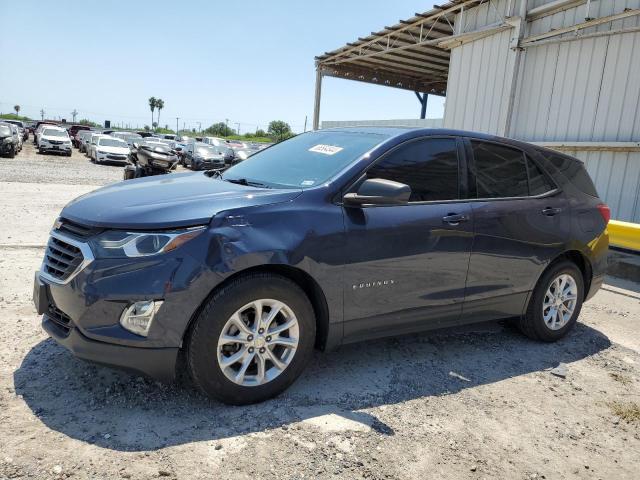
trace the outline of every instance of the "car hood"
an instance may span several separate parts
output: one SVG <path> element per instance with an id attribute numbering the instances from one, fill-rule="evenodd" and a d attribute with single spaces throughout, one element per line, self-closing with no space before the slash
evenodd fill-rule
<path id="1" fill-rule="evenodd" d="M 128 155 L 130 151 L 128 147 L 123 147 L 101 146 L 96 146 L 97 150 L 104 152 L 115 154 L 124 155 Z"/>
<path id="2" fill-rule="evenodd" d="M 209 177 L 203 173 L 169 174 L 124 181 L 98 189 L 75 199 L 63 209 L 61 216 L 75 222 L 87 225 L 110 228 L 145 229 L 159 229 L 190 226 L 208 223 L 215 214 L 225 210 L 291 201 L 301 193 L 302 189 L 265 189 L 240 185 Z"/>

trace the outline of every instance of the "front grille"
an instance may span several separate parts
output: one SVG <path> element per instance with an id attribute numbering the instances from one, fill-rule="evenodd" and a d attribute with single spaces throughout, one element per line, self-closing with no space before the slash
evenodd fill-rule
<path id="1" fill-rule="evenodd" d="M 80 266 L 84 259 L 81 250 L 77 247 L 66 242 L 58 238 L 51 236 L 46 249 L 43 265 L 43 271 L 55 279 L 65 281 Z"/>
<path id="2" fill-rule="evenodd" d="M 63 312 L 54 305 L 50 305 L 45 315 L 52 322 L 61 329 L 64 334 L 67 335 L 72 327 L 72 323 L 70 317 Z"/>
<path id="3" fill-rule="evenodd" d="M 124 160 L 128 158 L 126 157 L 128 156 L 124 155 L 108 154 L 107 157 L 108 159 L 119 160 Z"/>
<path id="4" fill-rule="evenodd" d="M 59 218 L 60 223 L 56 231 L 67 233 L 72 235 L 77 238 L 88 238 L 92 236 L 96 235 L 102 232 L 104 230 L 101 228 L 88 226 L 79 224 L 63 218 Z"/>
<path id="5" fill-rule="evenodd" d="M 49 142 L 54 145 L 60 145 L 64 142 L 62 141 L 50 140 Z"/>

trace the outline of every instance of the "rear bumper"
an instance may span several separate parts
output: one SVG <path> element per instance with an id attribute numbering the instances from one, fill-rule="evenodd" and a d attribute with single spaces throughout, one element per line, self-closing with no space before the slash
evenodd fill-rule
<path id="1" fill-rule="evenodd" d="M 77 328 L 73 328 L 68 332 L 64 332 L 44 314 L 42 322 L 42 327 L 56 342 L 69 350 L 75 356 L 84 360 L 99 364 L 118 368 L 142 374 L 164 382 L 172 382 L 175 378 L 175 369 L 179 348 L 140 348 L 111 344 L 92 340 L 84 336 Z"/>

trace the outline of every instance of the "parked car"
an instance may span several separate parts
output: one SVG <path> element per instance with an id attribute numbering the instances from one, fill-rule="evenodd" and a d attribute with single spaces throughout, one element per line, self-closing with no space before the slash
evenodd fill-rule
<path id="1" fill-rule="evenodd" d="M 219 148 L 201 143 L 188 143 L 184 150 L 183 165 L 194 170 L 198 170 L 221 169 L 225 168 L 225 157 Z"/>
<path id="2" fill-rule="evenodd" d="M 78 133 L 81 131 L 88 131 L 92 128 L 86 125 L 72 125 L 72 126 L 68 128 L 68 132 L 71 139 L 74 147 L 79 148 L 79 142 Z"/>
<path id="3" fill-rule="evenodd" d="M 123 180 L 129 180 L 144 177 L 168 174 L 177 167 L 179 159 L 175 151 L 171 149 L 168 145 L 162 142 L 144 141 L 140 143 L 135 142 L 130 152 L 129 157 L 130 164 L 125 167 L 123 174 Z"/>
<path id="4" fill-rule="evenodd" d="M 17 152 L 17 147 L 14 136 L 13 132 L 9 124 L 4 123 L 0 123 L 0 155 L 7 156 L 10 158 L 14 158 Z"/>
<path id="5" fill-rule="evenodd" d="M 318 130 L 293 137 L 255 155 L 222 173 L 187 173 L 116 184 L 92 191 L 64 207 L 56 224 L 34 286 L 34 302 L 49 336 L 81 358 L 135 370 L 163 380 L 172 380 L 182 364 L 202 391 L 227 403 L 244 404 L 265 400 L 287 389 L 302 372 L 315 347 L 327 350 L 342 343 L 501 318 L 514 319 L 524 334 L 536 340 L 555 341 L 565 336 L 574 326 L 584 302 L 593 296 L 603 282 L 607 261 L 609 208 L 601 201 L 582 162 L 567 155 L 519 141 L 447 129 L 357 128 Z M 72 252 L 60 264 L 59 252 Z"/>
<path id="6" fill-rule="evenodd" d="M 93 150 L 94 154 L 93 160 L 97 163 L 101 163 L 105 162 L 112 163 L 119 163 L 123 165 L 128 164 L 128 156 L 130 152 L 130 149 L 128 145 L 124 140 L 110 136 L 101 136 L 97 138 L 95 146 Z"/>
<path id="7" fill-rule="evenodd" d="M 22 134 L 18 126 L 12 123 L 6 122 L 0 119 L 0 123 L 3 123 L 9 127 L 12 133 L 13 141 L 17 153 L 21 151 L 23 146 Z"/>
<path id="8" fill-rule="evenodd" d="M 37 121 L 34 126 L 33 128 L 34 140 L 34 145 L 38 145 L 37 135 L 46 125 L 51 126 L 58 126 L 58 122 L 57 122 L 50 120 L 44 120 L 40 121 Z"/>
<path id="9" fill-rule="evenodd" d="M 227 142 L 223 139 L 218 137 L 203 137 L 201 142 L 210 145 L 218 146 L 227 144 L 225 143 Z"/>
<path id="10" fill-rule="evenodd" d="M 10 123 L 18 127 L 20 137 L 22 142 L 26 141 L 28 138 L 28 130 L 23 121 L 10 119 L 0 119 L 0 122 Z"/>
<path id="11" fill-rule="evenodd" d="M 67 131 L 63 128 L 55 126 L 46 125 L 41 131 L 38 137 L 37 149 L 39 153 L 52 152 L 59 153 L 63 153 L 67 156 L 71 156 L 72 152 L 72 144 Z"/>
<path id="12" fill-rule="evenodd" d="M 93 132 L 86 143 L 85 151 L 85 155 L 93 162 L 95 158 L 95 149 L 99 138 L 107 136 L 106 134 L 98 132 Z"/>
<path id="13" fill-rule="evenodd" d="M 86 153 L 87 146 L 87 142 L 88 142 L 90 138 L 95 132 L 91 130 L 80 130 L 77 135 L 78 147 L 79 151 L 83 153 Z"/>
<path id="14" fill-rule="evenodd" d="M 247 144 L 238 140 L 225 140 L 228 146 L 237 151 L 241 150 L 245 150 L 247 148 Z"/>

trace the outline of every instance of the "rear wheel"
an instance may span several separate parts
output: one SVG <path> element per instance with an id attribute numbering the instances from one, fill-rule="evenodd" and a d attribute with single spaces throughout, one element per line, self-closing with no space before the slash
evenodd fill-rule
<path id="1" fill-rule="evenodd" d="M 272 274 L 253 274 L 238 278 L 212 296 L 196 319 L 188 341 L 187 359 L 191 375 L 197 385 L 208 395 L 226 403 L 238 405 L 259 402 L 277 395 L 290 386 L 302 372 L 312 353 L 315 339 L 315 319 L 312 307 L 304 292 L 293 282 L 281 276 Z"/>
<path id="2" fill-rule="evenodd" d="M 541 277 L 531 297 L 525 316 L 520 319 L 519 326 L 523 333 L 533 339 L 551 342 L 564 337 L 574 326 L 581 310 L 584 296 L 584 284 L 582 274 L 575 264 L 569 261 L 561 261 L 549 268 Z"/>

